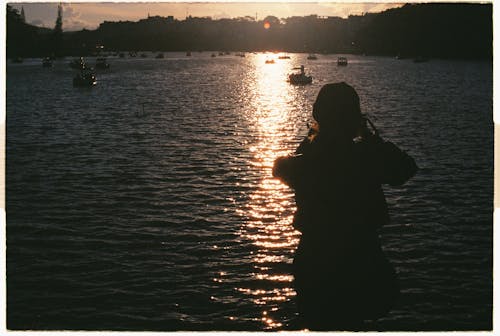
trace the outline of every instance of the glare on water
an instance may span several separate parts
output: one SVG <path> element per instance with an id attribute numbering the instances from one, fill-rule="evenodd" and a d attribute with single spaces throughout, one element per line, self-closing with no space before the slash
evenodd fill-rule
<path id="1" fill-rule="evenodd" d="M 387 57 L 349 55 L 348 67 L 337 67 L 337 55 L 323 55 L 310 62 L 305 54 L 290 54 L 290 59 L 277 59 L 269 65 L 264 61 L 277 55 L 248 53 L 242 58 L 231 55 L 211 57 L 210 53 L 196 53 L 187 58 L 183 53 L 166 53 L 165 58 L 110 58 L 112 68 L 97 72 L 98 84 L 90 90 L 72 87 L 73 74 L 66 60 L 55 61 L 53 68 L 41 68 L 40 59 L 30 59 L 21 64 L 8 63 L 6 81 L 6 169 L 8 326 L 18 330 L 171 330 L 292 330 L 297 312 L 291 265 L 300 234 L 291 225 L 295 204 L 292 190 L 271 175 L 275 158 L 291 153 L 305 136 L 313 102 L 322 84 L 344 81 L 354 86 L 360 96 L 363 111 L 369 113 L 384 139 L 392 141 L 415 158 L 421 170 L 403 188 L 384 187 L 392 222 L 381 230 L 384 252 L 397 271 L 402 290 L 400 302 L 378 325 L 377 330 L 487 330 L 491 328 L 492 266 L 493 125 L 491 121 L 492 63 L 486 62 L 435 60 L 419 64 Z M 314 80 L 309 86 L 294 86 L 286 82 L 287 74 L 302 64 Z"/>
<path id="2" fill-rule="evenodd" d="M 272 177 L 272 168 L 275 158 L 288 154 L 284 141 L 288 140 L 283 135 L 283 130 L 289 126 L 290 120 L 287 110 L 287 104 L 292 98 L 291 87 L 285 80 L 290 67 L 288 62 L 265 63 L 266 55 L 262 54 L 256 56 L 253 60 L 255 78 L 249 79 L 248 83 L 254 95 L 250 109 L 254 113 L 249 113 L 249 123 L 255 128 L 254 133 L 258 135 L 258 141 L 250 149 L 253 154 L 252 164 L 260 176 L 260 182 L 254 193 L 249 196 L 249 202 L 243 210 L 249 219 L 243 230 L 246 238 L 250 239 L 259 251 L 253 257 L 255 271 L 254 278 L 275 284 L 265 289 L 253 290 L 241 288 L 240 291 L 253 297 L 254 303 L 276 311 L 279 303 L 288 300 L 295 295 L 292 283 L 293 278 L 288 270 L 276 270 L 274 266 L 291 261 L 290 257 L 298 242 L 299 234 L 291 225 L 295 205 L 291 197 L 289 188 L 276 179 Z M 267 310 L 262 310 L 262 320 L 268 328 L 280 327 L 282 323 L 275 321 Z"/>

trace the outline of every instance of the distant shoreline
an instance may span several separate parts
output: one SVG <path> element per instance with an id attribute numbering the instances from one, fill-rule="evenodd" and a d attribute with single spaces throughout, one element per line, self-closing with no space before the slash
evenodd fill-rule
<path id="1" fill-rule="evenodd" d="M 450 59 L 492 59 L 493 50 L 492 4 L 446 4 L 432 3 L 427 4 L 409 4 L 377 13 L 367 13 L 359 16 L 353 15 L 345 19 L 338 17 L 320 17 L 315 15 L 282 19 L 270 16 L 258 21 L 251 18 L 223 19 L 216 20 L 189 16 L 184 20 L 177 20 L 172 17 L 150 16 L 138 21 L 103 22 L 97 29 L 55 33 L 52 29 L 36 27 L 25 23 L 18 11 L 8 7 L 7 20 L 7 58 L 80 55 L 84 56 L 94 54 L 100 50 L 113 51 L 180 51 L 239 51 L 252 52 L 273 51 L 330 54 L 347 54 L 389 56 L 408 58 L 422 57 Z"/>

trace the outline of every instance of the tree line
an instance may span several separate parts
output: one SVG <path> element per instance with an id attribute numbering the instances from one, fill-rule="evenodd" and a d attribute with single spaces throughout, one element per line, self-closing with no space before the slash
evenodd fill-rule
<path id="1" fill-rule="evenodd" d="M 106 51 L 272 51 L 318 53 L 347 53 L 385 55 L 420 56 L 446 58 L 491 59 L 493 34 L 492 21 L 492 4 L 473 4 L 459 3 L 449 4 L 429 3 L 425 4 L 409 4 L 377 13 L 368 13 L 361 15 L 352 15 L 347 18 L 311 16 L 280 18 L 269 16 L 260 21 L 250 17 L 214 20 L 208 17 L 188 17 L 182 21 L 169 17 L 154 16 L 137 21 L 102 22 L 97 29 L 66 32 L 62 30 L 61 7 L 54 29 L 41 28 L 27 24 L 19 12 L 7 5 L 7 57 L 77 56 L 83 56 L 96 52 L 96 46 L 103 46 Z"/>

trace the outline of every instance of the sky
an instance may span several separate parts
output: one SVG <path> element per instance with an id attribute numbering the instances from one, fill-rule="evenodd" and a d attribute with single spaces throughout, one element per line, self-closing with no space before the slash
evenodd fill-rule
<path id="1" fill-rule="evenodd" d="M 172 16 L 182 21 L 188 15 L 195 17 L 204 17 L 208 16 L 213 19 L 232 18 L 247 16 L 256 17 L 260 20 L 269 15 L 281 18 L 310 15 L 347 17 L 352 14 L 360 14 L 368 12 L 380 12 L 389 8 L 401 6 L 403 3 L 387 2 L 383 3 L 365 2 L 350 3 L 342 2 L 303 2 L 292 1 L 270 2 L 263 1 L 257 2 L 243 2 L 239 0 L 220 2 L 208 2 L 202 2 L 122 2 L 69 2 L 63 3 L 63 30 L 95 29 L 104 21 L 122 21 L 126 20 L 135 21 L 145 18 L 149 15 Z M 6 1 L 19 11 L 23 6 L 27 22 L 39 26 L 53 28 L 56 20 L 58 2 L 16 2 Z"/>

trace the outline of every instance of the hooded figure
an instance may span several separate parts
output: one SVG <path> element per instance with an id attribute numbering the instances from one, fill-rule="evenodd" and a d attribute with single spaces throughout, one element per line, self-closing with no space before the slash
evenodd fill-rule
<path id="1" fill-rule="evenodd" d="M 370 132 L 360 109 L 359 97 L 354 89 L 345 82 L 323 85 L 313 106 L 313 117 L 317 123 L 311 128 L 309 135 L 298 147 L 295 155 L 279 158 L 274 162 L 273 175 L 294 189 L 297 208 L 292 225 L 303 233 L 294 258 L 293 270 L 299 315 L 305 327 L 314 330 L 361 330 L 364 321 L 376 319 L 386 314 L 393 304 L 399 292 L 395 272 L 383 254 L 380 243 L 378 229 L 389 221 L 388 210 L 381 184 L 401 185 L 416 173 L 417 167 L 413 159 L 394 145 L 381 139 L 376 132 Z"/>

